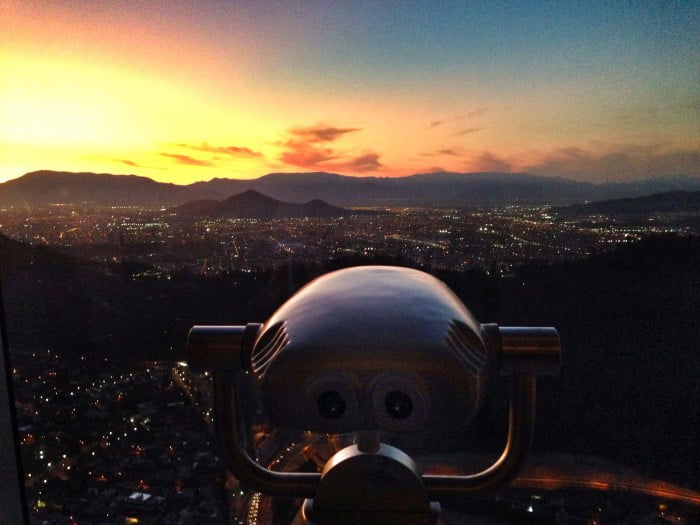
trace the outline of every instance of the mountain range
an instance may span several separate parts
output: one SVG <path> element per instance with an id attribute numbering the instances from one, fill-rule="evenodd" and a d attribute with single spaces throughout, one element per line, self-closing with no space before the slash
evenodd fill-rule
<path id="1" fill-rule="evenodd" d="M 313 217 L 340 217 L 348 214 L 350 210 L 332 206 L 321 200 L 315 199 L 305 203 L 299 204 L 280 201 L 269 197 L 254 190 L 249 190 L 233 196 L 221 201 L 207 199 L 191 201 L 182 205 L 170 209 L 179 216 L 194 217 L 227 218 L 254 218 L 263 219 Z"/>
<path id="2" fill-rule="evenodd" d="M 318 199 L 337 206 L 464 206 L 512 203 L 533 204 L 566 204 L 645 195 L 676 190 L 700 191 L 700 177 L 678 176 L 623 183 L 606 183 L 598 184 L 520 173 L 428 173 L 395 178 L 353 177 L 329 173 L 273 173 L 254 179 L 234 179 L 218 178 L 186 185 L 158 182 L 142 176 L 63 172 L 45 170 L 28 173 L 16 179 L 0 184 L 0 207 L 41 207 L 56 203 L 98 206 L 117 206 L 172 207 L 196 200 L 221 200 L 248 190 L 254 190 L 281 201 L 303 203 Z"/>

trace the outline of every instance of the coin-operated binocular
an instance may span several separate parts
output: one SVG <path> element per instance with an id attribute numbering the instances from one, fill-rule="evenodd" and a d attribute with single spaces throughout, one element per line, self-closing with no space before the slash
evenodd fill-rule
<path id="1" fill-rule="evenodd" d="M 438 522 L 441 502 L 452 501 L 501 488 L 516 476 L 531 444 L 534 429 L 536 376 L 559 374 L 561 345 L 555 328 L 502 326 L 478 323 L 461 302 L 442 282 L 420 271 L 396 267 L 368 266 L 335 271 L 311 282 L 280 307 L 266 323 L 243 326 L 194 326 L 188 337 L 188 366 L 214 371 L 215 424 L 217 435 L 231 471 L 245 485 L 265 494 L 306 498 L 295 523 L 326 525 L 374 523 L 426 524 Z M 423 475 L 408 454 L 379 440 L 380 432 L 426 432 L 451 430 L 463 427 L 479 409 L 488 386 L 496 375 L 512 376 L 507 445 L 499 459 L 485 471 L 461 475 Z M 236 391 L 244 373 L 253 377 L 263 410 L 272 424 L 285 429 L 335 434 L 356 432 L 357 442 L 337 452 L 327 462 L 321 473 L 283 472 L 269 470 L 251 459 L 239 436 L 241 410 L 235 407 Z"/>

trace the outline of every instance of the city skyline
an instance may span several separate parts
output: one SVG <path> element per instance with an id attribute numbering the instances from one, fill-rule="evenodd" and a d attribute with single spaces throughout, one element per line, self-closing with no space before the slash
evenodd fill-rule
<path id="1" fill-rule="evenodd" d="M 128 173 L 181 184 L 218 177 L 255 178 L 270 172 L 328 171 L 347 175 L 391 177 L 436 171 L 483 171 L 523 172 L 597 182 L 619 181 L 680 174 L 700 176 L 700 40 L 695 30 L 700 16 L 699 4 L 518 3 L 457 3 L 433 5 L 419 3 L 315 4 L 297 2 L 280 7 L 270 3 L 250 5 L 237 2 L 113 2 L 29 3 L 1 0 L 0 13 L 4 37 L 0 43 L 0 182 L 40 169 Z"/>

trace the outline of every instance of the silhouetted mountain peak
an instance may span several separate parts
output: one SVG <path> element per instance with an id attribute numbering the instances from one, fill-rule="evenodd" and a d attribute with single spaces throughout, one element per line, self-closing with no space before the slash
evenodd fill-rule
<path id="1" fill-rule="evenodd" d="M 250 189 L 240 193 L 227 198 L 222 201 L 224 203 L 235 203 L 244 201 L 253 202 L 265 203 L 278 202 L 282 202 L 263 194 L 258 191 Z"/>
<path id="2" fill-rule="evenodd" d="M 203 216 L 215 218 L 259 218 L 263 219 L 305 217 L 330 217 L 348 215 L 348 210 L 331 206 L 318 198 L 303 204 L 297 204 L 280 201 L 263 194 L 255 190 L 247 190 L 239 194 L 234 195 L 222 201 L 203 200 L 188 202 L 171 210 L 179 215 L 188 216 Z"/>

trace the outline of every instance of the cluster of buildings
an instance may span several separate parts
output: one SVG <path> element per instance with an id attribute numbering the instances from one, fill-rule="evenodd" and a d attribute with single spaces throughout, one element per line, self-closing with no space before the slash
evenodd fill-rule
<path id="1" fill-rule="evenodd" d="M 48 244 L 83 257 L 106 262 L 125 261 L 143 265 L 134 275 L 143 278 L 166 277 L 183 270 L 198 274 L 211 275 L 234 271 L 253 271 L 292 262 L 317 263 L 352 255 L 396 258 L 422 267 L 452 270 L 463 270 L 477 267 L 507 276 L 513 266 L 535 260 L 553 261 L 574 259 L 624 243 L 634 242 L 649 233 L 670 232 L 694 233 L 691 225 L 675 223 L 667 217 L 662 221 L 641 220 L 627 224 L 604 216 L 583 217 L 575 220 L 559 218 L 545 206 L 512 206 L 466 210 L 403 208 L 376 210 L 375 214 L 351 214 L 341 218 L 249 219 L 187 219 L 166 211 L 138 209 L 74 209 L 63 206 L 27 214 L 10 210 L 0 211 L 0 232 L 16 239 L 34 244 Z"/>
<path id="2" fill-rule="evenodd" d="M 213 441 L 210 378 L 207 374 L 193 374 L 177 363 L 148 362 L 136 367 L 93 356 L 63 356 L 49 350 L 15 357 L 13 371 L 21 454 L 31 524 L 93 523 L 98 524 L 264 524 L 283 516 L 290 523 L 299 503 L 270 497 L 246 490 L 227 470 Z M 442 506 L 445 523 L 553 522 L 558 524 L 615 522 L 684 524 L 697 515 L 697 507 L 629 492 L 585 490 L 564 483 L 559 489 L 545 490 L 514 486 L 493 497 L 466 501 L 462 504 Z M 331 455 L 351 443 L 350 437 L 299 433 L 294 435 L 256 423 L 251 434 L 259 463 L 276 470 L 319 470 Z"/>
<path id="3" fill-rule="evenodd" d="M 20 444 L 31 523 L 153 523 L 212 524 L 229 523 L 230 507 L 229 488 L 232 481 L 217 453 L 207 426 L 172 377 L 171 367 L 156 363 L 148 363 L 134 370 L 113 362 L 86 356 L 61 356 L 49 350 L 14 359 L 13 373 Z"/>

